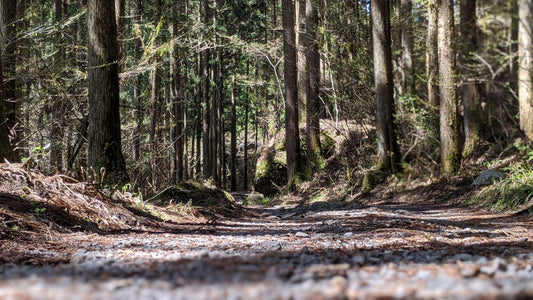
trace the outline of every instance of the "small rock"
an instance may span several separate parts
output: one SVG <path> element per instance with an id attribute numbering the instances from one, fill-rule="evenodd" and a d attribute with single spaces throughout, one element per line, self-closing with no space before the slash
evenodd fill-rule
<path id="1" fill-rule="evenodd" d="M 476 264 L 481 265 L 486 265 L 488 263 L 488 259 L 487 258 L 483 256 L 484 257 L 480 257 L 476 262 Z"/>
<path id="2" fill-rule="evenodd" d="M 471 254 L 465 253 L 460 253 L 462 254 L 457 254 L 452 257 L 451 260 L 454 261 L 469 261 L 473 259 L 473 256 Z"/>
<path id="3" fill-rule="evenodd" d="M 293 217 L 297 214 L 294 212 L 290 213 L 288 213 L 281 216 L 281 219 L 288 219 Z"/>
<path id="4" fill-rule="evenodd" d="M 480 270 L 481 272 L 490 276 L 494 275 L 495 274 L 499 271 L 505 271 L 507 270 L 507 266 L 506 261 L 501 258 L 497 258 L 492 261 L 490 265 L 482 267 Z"/>
<path id="5" fill-rule="evenodd" d="M 347 287 L 348 283 L 347 279 L 343 276 L 336 275 L 330 279 L 330 284 L 335 288 L 343 290 L 344 289 Z"/>
<path id="6" fill-rule="evenodd" d="M 355 235 L 354 234 L 353 232 L 346 232 L 345 234 L 344 232 L 344 237 L 347 238 L 351 238 Z"/>
<path id="7" fill-rule="evenodd" d="M 352 262 L 352 263 L 356 264 L 360 266 L 364 265 L 365 261 L 365 257 L 364 257 L 360 255 L 355 255 L 357 256 L 353 256 L 351 260 Z"/>
<path id="8" fill-rule="evenodd" d="M 371 256 L 366 259 L 371 263 L 376 264 L 378 264 L 382 262 L 382 261 L 383 260 L 377 257 L 373 257 Z"/>
<path id="9" fill-rule="evenodd" d="M 188 267 L 189 270 L 196 270 L 196 271 L 205 269 L 205 265 L 203 261 L 201 260 L 194 260 L 189 263 L 187 267 Z"/>
<path id="10" fill-rule="evenodd" d="M 310 235 L 304 232 L 299 231 L 300 232 L 298 232 L 294 235 L 297 237 L 309 237 Z"/>
<path id="11" fill-rule="evenodd" d="M 321 242 L 320 245 L 323 245 L 321 246 L 327 249 L 331 248 L 333 244 L 332 243 L 328 241 L 323 241 L 325 242 Z"/>
<path id="12" fill-rule="evenodd" d="M 79 264 L 86 260 L 87 256 L 87 251 L 84 249 L 79 249 L 73 253 L 70 260 L 70 264 Z"/>
<path id="13" fill-rule="evenodd" d="M 480 269 L 479 265 L 475 265 L 466 263 L 463 263 L 459 260 L 457 263 L 459 267 L 459 271 L 462 277 L 466 278 L 470 278 L 475 276 L 479 273 Z"/>
<path id="14" fill-rule="evenodd" d="M 281 250 L 282 246 L 280 242 L 278 241 L 269 241 L 262 244 L 262 247 L 266 249 L 266 250 L 273 251 Z"/>
<path id="15" fill-rule="evenodd" d="M 506 175 L 505 174 L 497 170 L 485 170 L 473 181 L 472 185 L 489 185 L 493 183 L 494 181 L 504 177 Z"/>

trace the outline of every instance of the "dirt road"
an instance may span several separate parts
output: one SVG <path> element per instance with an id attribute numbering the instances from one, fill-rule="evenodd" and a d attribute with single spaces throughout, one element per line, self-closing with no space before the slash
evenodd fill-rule
<path id="1" fill-rule="evenodd" d="M 175 224 L 163 231 L 124 232 L 111 234 L 69 233 L 47 243 L 27 246 L 5 241 L 0 249 L 11 263 L 0 264 L 0 299 L 306 299 L 443 298 L 466 299 L 489 298 L 533 298 L 533 223 L 531 217 L 512 217 L 452 206 L 387 204 L 367 206 L 343 203 L 316 203 L 312 205 L 251 209 L 256 216 L 236 219 L 219 219 L 213 224 Z"/>

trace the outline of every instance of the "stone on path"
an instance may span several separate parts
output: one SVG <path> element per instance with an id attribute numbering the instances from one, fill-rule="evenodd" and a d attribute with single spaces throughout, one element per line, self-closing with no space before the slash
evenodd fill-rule
<path id="1" fill-rule="evenodd" d="M 496 180 L 503 178 L 506 175 L 500 171 L 496 170 L 485 170 L 476 178 L 472 184 L 473 185 L 489 185 L 493 183 Z"/>

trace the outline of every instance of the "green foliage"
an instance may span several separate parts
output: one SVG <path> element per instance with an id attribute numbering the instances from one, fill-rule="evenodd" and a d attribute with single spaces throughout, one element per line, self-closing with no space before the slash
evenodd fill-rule
<path id="1" fill-rule="evenodd" d="M 48 161 L 47 159 L 50 152 L 50 144 L 46 144 L 48 145 L 42 146 L 40 145 L 33 148 L 32 151 L 27 152 L 28 156 L 26 157 L 22 157 L 21 161 L 26 165 L 27 165 L 44 170 L 48 169 Z"/>
<path id="2" fill-rule="evenodd" d="M 498 182 L 496 182 L 489 186 L 485 187 L 468 199 L 472 203 L 479 203 L 487 205 L 497 210 L 501 211 L 516 210 L 533 206 L 533 171 L 532 167 L 533 157 L 533 150 L 530 146 L 518 143 L 515 143 L 515 147 L 520 151 L 522 158 L 516 162 L 503 169 L 506 173 L 506 177 Z"/>
<path id="3" fill-rule="evenodd" d="M 407 163 L 412 166 L 429 170 L 437 166 L 434 162 L 439 153 L 439 143 L 440 139 L 439 132 L 439 113 L 438 108 L 432 106 L 423 99 L 413 95 L 398 96 L 397 103 L 397 112 L 395 116 L 398 130 L 400 152 L 403 156 L 402 161 Z"/>
<path id="4" fill-rule="evenodd" d="M 272 201 L 270 197 L 265 197 L 261 194 L 253 192 L 245 199 L 244 204 L 245 205 L 262 205 L 266 206 L 270 205 Z"/>
<path id="5" fill-rule="evenodd" d="M 38 215 L 44 215 L 46 211 L 46 208 L 42 207 L 38 207 L 34 209 L 34 212 Z"/>
<path id="6" fill-rule="evenodd" d="M 368 192 L 375 188 L 378 184 L 385 182 L 387 178 L 390 174 L 381 170 L 370 170 L 365 173 L 365 174 L 363 179 L 361 188 L 362 192 Z"/>

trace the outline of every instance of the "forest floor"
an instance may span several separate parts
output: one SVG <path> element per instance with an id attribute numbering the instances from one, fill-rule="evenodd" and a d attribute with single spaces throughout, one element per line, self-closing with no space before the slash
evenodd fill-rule
<path id="1" fill-rule="evenodd" d="M 240 207 L 235 214 L 217 215 L 161 220 L 135 209 L 122 206 L 93 192 L 76 193 L 77 189 L 92 189 L 58 176 L 48 177 L 11 165 L 0 165 L 0 299 L 206 299 L 443 299 L 524 299 L 533 297 L 533 218 L 518 214 L 497 214 L 475 208 L 419 197 L 394 197 L 385 199 L 377 196 L 358 202 L 324 202 L 266 207 L 254 206 Z M 84 205 L 72 206 L 60 201 L 60 194 L 83 201 Z M 238 203 L 242 201 L 246 194 L 233 194 Z M 105 213 L 110 216 L 106 221 L 93 216 Z M 22 178 L 27 186 L 19 187 Z M 86 208 L 100 207 L 92 212 Z"/>

